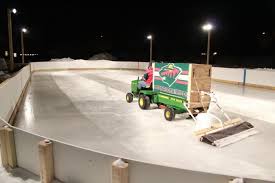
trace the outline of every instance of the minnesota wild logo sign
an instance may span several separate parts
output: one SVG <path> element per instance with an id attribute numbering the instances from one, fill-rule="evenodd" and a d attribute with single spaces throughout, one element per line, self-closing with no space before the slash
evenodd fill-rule
<path id="1" fill-rule="evenodd" d="M 175 83 L 177 79 L 180 75 L 182 71 L 182 69 L 181 68 L 176 66 L 172 63 L 168 64 L 162 67 L 159 72 L 160 77 L 162 78 L 162 82 L 166 84 L 170 87 L 171 86 Z"/>

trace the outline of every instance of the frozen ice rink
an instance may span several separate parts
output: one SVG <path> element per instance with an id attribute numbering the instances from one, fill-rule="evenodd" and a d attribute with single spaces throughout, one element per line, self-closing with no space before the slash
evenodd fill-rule
<path id="1" fill-rule="evenodd" d="M 54 139 L 104 153 L 124 158 L 184 169 L 218 174 L 257 179 L 275 181 L 275 163 L 274 159 L 275 143 L 275 116 L 274 112 L 275 104 L 275 91 L 265 90 L 226 84 L 212 83 L 212 89 L 216 93 L 220 103 L 229 114 L 234 117 L 239 117 L 252 123 L 261 133 L 224 148 L 216 148 L 200 142 L 192 133 L 194 121 L 185 119 L 185 115 L 177 115 L 175 122 L 167 122 L 163 116 L 163 109 L 158 109 L 153 104 L 149 110 L 140 110 L 136 100 L 130 104 L 125 101 L 125 95 L 130 89 L 130 82 L 143 72 L 133 71 L 103 70 L 92 70 L 90 71 L 35 72 L 32 76 L 31 82 L 16 118 L 16 126 L 35 133 Z"/>

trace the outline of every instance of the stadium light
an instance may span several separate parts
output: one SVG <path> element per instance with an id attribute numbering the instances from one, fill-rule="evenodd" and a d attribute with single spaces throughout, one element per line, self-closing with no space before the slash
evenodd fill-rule
<path id="1" fill-rule="evenodd" d="M 21 30 L 23 33 L 27 33 L 27 29 L 26 28 L 22 28 Z"/>
<path id="2" fill-rule="evenodd" d="M 21 50 L 22 56 L 21 54 L 22 58 L 22 64 L 26 63 L 25 62 L 25 57 L 24 59 L 25 54 L 24 43 L 24 34 L 27 33 L 28 30 L 26 28 L 22 28 L 21 31 Z"/>
<path id="3" fill-rule="evenodd" d="M 17 10 L 14 8 L 10 11 L 15 14 L 17 13 Z"/>
<path id="4" fill-rule="evenodd" d="M 203 24 L 202 29 L 205 31 L 211 31 L 213 28 L 212 24 L 208 23 L 204 25 Z"/>
<path id="5" fill-rule="evenodd" d="M 205 23 L 202 27 L 203 30 L 208 32 L 208 36 L 207 47 L 207 59 L 206 64 L 208 65 L 209 64 L 210 52 L 210 36 L 211 34 L 210 33 L 213 28 L 212 24 L 208 23 L 206 25 Z"/>
<path id="6" fill-rule="evenodd" d="M 152 35 L 148 34 L 150 35 L 147 35 L 147 39 L 150 40 L 150 61 L 149 65 L 152 65 Z"/>

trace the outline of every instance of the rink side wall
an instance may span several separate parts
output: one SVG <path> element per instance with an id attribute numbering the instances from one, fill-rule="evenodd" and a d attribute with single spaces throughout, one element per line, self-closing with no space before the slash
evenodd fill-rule
<path id="1" fill-rule="evenodd" d="M 122 62 L 110 61 L 102 60 L 92 61 L 78 60 L 74 60 L 76 61 L 62 62 L 35 62 L 31 63 L 31 69 L 33 72 L 36 71 L 45 71 L 66 70 L 79 70 L 100 69 L 121 69 L 121 70 L 125 69 L 130 70 L 128 69 L 137 70 L 141 69 L 144 70 L 148 65 L 148 63 L 144 62 Z"/>
<path id="2" fill-rule="evenodd" d="M 55 178 L 63 182 L 70 182 L 89 183 L 94 182 L 107 183 L 111 183 L 112 176 L 111 167 L 112 163 L 119 158 L 124 158 L 122 157 L 118 157 L 94 151 L 68 144 L 63 143 L 53 139 L 49 139 L 53 142 L 54 166 Z M 223 182 L 226 183 L 234 177 L 222 175 L 186 170 L 163 166 L 133 160 L 125 159 L 123 160 L 129 163 L 129 183 L 150 183 L 154 182 L 161 183 L 168 183 L 166 182 L 177 183 L 187 182 L 194 183 L 219 183 Z M 47 138 L 31 133 L 27 132 L 17 128 L 14 128 L 15 141 L 18 166 L 23 168 L 39 176 L 39 166 L 38 143 L 42 140 Z M 245 179 L 245 183 L 268 183 L 268 181 L 257 180 L 253 179 Z"/>
<path id="3" fill-rule="evenodd" d="M 212 67 L 212 79 L 215 81 L 230 83 L 235 84 L 243 84 L 243 73 L 244 73 L 243 69 L 237 68 L 236 69 L 232 68 L 213 67 Z"/>
<path id="4" fill-rule="evenodd" d="M 25 89 L 30 78 L 31 74 L 31 69 L 30 65 L 27 65 L 19 71 L 18 72 L 14 74 L 14 76 L 4 81 L 5 82 L 0 83 L 0 117 L 4 119 L 5 121 L 9 121 L 15 114 L 16 113 L 15 108 L 16 110 L 19 106 L 18 100 L 22 97 L 24 89 Z M 1 126 L 1 122 L 0 120 L 0 124 Z"/>
<path id="5" fill-rule="evenodd" d="M 271 89 L 275 90 L 275 70 L 263 70 L 251 69 L 247 69 L 246 80 L 246 81 L 245 85 L 250 86 L 258 87 L 263 88 Z"/>
<path id="6" fill-rule="evenodd" d="M 271 89 L 275 90 L 275 70 L 261 69 L 256 69 L 236 68 L 231 68 L 213 67 L 212 70 L 212 79 L 215 81 L 229 83 L 249 86 L 261 88 Z"/>
<path id="7" fill-rule="evenodd" d="M 111 183 L 111 165 L 113 161 L 119 158 L 123 158 L 94 151 L 61 142 L 54 139 L 50 139 L 53 143 L 54 165 L 55 177 L 64 182 L 75 182 L 88 183 L 92 182 Z M 24 91 L 30 80 L 32 72 L 39 71 L 62 70 L 102 69 L 145 69 L 149 63 L 100 61 L 82 61 L 62 62 L 36 62 L 24 67 L 13 77 L 0 84 L 0 115 L 2 126 L 7 124 L 19 104 L 20 99 L 23 95 Z M 169 182 L 174 183 L 190 182 L 199 183 L 209 182 L 214 183 L 228 182 L 233 177 L 229 176 L 205 173 L 179 169 L 169 167 L 150 164 L 149 163 L 126 159 L 129 164 L 129 183 L 153 183 L 151 182 L 165 183 Z M 38 175 L 39 172 L 38 142 L 47 138 L 11 126 L 14 130 L 14 134 L 18 166 Z M 246 83 L 258 85 L 275 86 L 275 72 L 268 71 L 246 70 Z M 214 67 L 212 72 L 213 78 L 217 80 L 239 84 L 243 84 L 243 69 L 238 69 L 218 68 Z M 246 179 L 246 183 L 263 183 L 264 181 L 250 179 Z M 259 79 L 260 76 L 267 77 Z"/>
<path id="8" fill-rule="evenodd" d="M 271 70 L 248 69 L 240 68 L 234 68 L 212 67 L 212 77 L 213 81 L 215 81 L 234 84 L 241 85 L 251 86 L 255 87 L 271 89 L 275 89 L 275 71 Z M 76 61 L 60 62 L 35 62 L 31 64 L 31 68 L 32 72 L 37 71 L 49 71 L 68 70 L 72 70 L 107 69 L 116 69 L 121 70 L 126 69 L 139 70 L 143 70 L 147 68 L 148 64 L 147 62 L 124 62 L 112 61 L 100 60 L 96 61 L 74 60 Z"/>

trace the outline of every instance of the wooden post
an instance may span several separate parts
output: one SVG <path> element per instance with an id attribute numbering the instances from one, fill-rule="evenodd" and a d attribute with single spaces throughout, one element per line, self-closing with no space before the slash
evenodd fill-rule
<path id="1" fill-rule="evenodd" d="M 6 144 L 8 157 L 8 161 L 9 167 L 13 169 L 14 168 L 16 168 L 17 164 L 16 151 L 15 147 L 14 134 L 13 129 L 9 128 L 4 128 L 6 129 L 5 133 L 6 131 Z"/>
<path id="2" fill-rule="evenodd" d="M 117 160 L 112 163 L 112 183 L 127 183 L 129 182 L 128 171 L 128 163 L 127 163 L 120 159 Z"/>
<path id="3" fill-rule="evenodd" d="M 39 151 L 40 169 L 40 174 L 41 182 L 44 183 L 50 183 L 53 181 L 54 177 L 54 171 L 53 154 L 53 144 L 51 141 L 47 140 L 42 140 L 44 141 L 40 141 L 38 145 Z"/>
<path id="4" fill-rule="evenodd" d="M 17 164 L 16 151 L 15 146 L 14 135 L 14 130 L 8 127 L 2 127 L 0 130 L 1 149 L 1 153 L 2 165 L 7 169 L 11 169 L 16 168 Z"/>
<path id="5" fill-rule="evenodd" d="M 16 168 L 17 164 L 15 146 L 13 129 L 8 127 L 2 127 L 0 130 L 1 151 L 2 166 L 8 169 L 12 168 L 10 169 Z"/>
<path id="6" fill-rule="evenodd" d="M 5 128 L 3 127 L 1 127 L 0 132 L 1 149 L 1 154 L 2 166 L 6 168 L 8 167 L 8 163 L 7 150 L 6 146 L 5 133 Z"/>

